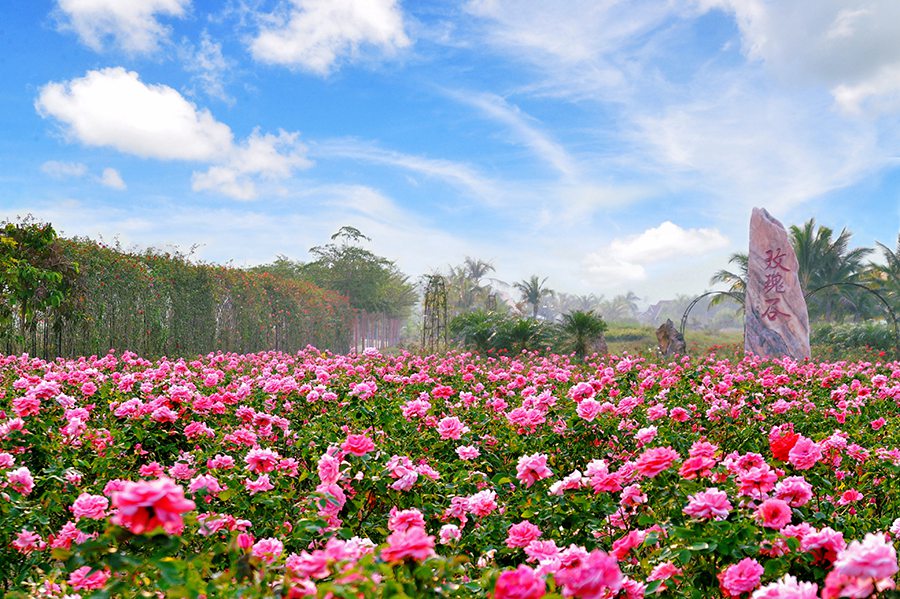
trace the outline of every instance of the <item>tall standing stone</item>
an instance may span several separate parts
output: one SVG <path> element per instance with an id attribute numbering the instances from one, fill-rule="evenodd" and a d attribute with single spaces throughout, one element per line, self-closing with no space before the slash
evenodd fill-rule
<path id="1" fill-rule="evenodd" d="M 808 310 L 798 276 L 798 262 L 784 226 L 764 209 L 754 208 L 751 215 L 748 272 L 748 277 L 745 298 L 745 352 L 765 357 L 777 357 L 788 356 L 796 360 L 802 360 L 810 357 Z"/>

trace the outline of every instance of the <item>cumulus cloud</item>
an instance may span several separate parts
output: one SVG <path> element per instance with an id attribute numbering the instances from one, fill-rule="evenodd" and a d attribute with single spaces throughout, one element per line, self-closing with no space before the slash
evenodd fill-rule
<path id="1" fill-rule="evenodd" d="M 88 170 L 86 164 L 75 162 L 66 162 L 50 160 L 45 162 L 41 165 L 41 171 L 51 177 L 59 179 L 71 177 L 76 178 L 84 176 Z"/>
<path id="2" fill-rule="evenodd" d="M 115 0 L 58 0 L 58 13 L 61 28 L 74 31 L 84 44 L 96 51 L 101 51 L 107 41 L 130 53 L 150 53 L 158 49 L 161 42 L 169 36 L 169 29 L 159 22 L 158 16 L 183 17 L 192 0 L 141 0 L 137 1 Z"/>
<path id="3" fill-rule="evenodd" d="M 711 251 L 722 249 L 728 245 L 728 239 L 717 230 L 708 228 L 683 228 L 670 221 L 665 221 L 656 227 L 650 228 L 637 235 L 615 239 L 600 251 L 591 253 L 584 258 L 583 265 L 588 277 L 597 283 L 614 284 L 642 281 L 647 278 L 648 267 L 659 263 L 675 261 L 685 258 L 704 255 Z"/>
<path id="4" fill-rule="evenodd" d="M 215 120 L 209 111 L 199 109 L 174 89 L 165 85 L 149 85 L 142 82 L 137 73 L 118 67 L 90 71 L 83 77 L 60 83 L 49 83 L 40 89 L 36 107 L 41 116 L 54 118 L 62 124 L 67 135 L 87 145 L 111 147 L 126 153 L 146 158 L 192 160 L 210 160 L 225 154 L 232 145 L 232 132 L 228 126 Z"/>
<path id="5" fill-rule="evenodd" d="M 403 15 L 397 0 L 290 0 L 290 4 L 284 4 L 281 12 L 264 16 L 262 26 L 250 46 L 251 53 L 259 61 L 296 68 L 320 75 L 327 75 L 342 59 L 358 57 L 366 46 L 388 55 L 409 45 L 410 41 L 404 30 Z"/>
<path id="6" fill-rule="evenodd" d="M 57 120 L 68 138 L 90 146 L 110 147 L 135 156 L 165 160 L 183 160 L 210 164 L 208 171 L 194 174 L 193 189 L 200 191 L 213 191 L 238 199 L 252 199 L 257 196 L 254 178 L 283 179 L 290 177 L 295 169 L 306 168 L 312 164 L 306 157 L 306 146 L 299 141 L 299 134 L 281 131 L 277 134 L 263 134 L 256 130 L 246 140 L 235 143 L 230 127 L 216 120 L 208 110 L 200 109 L 171 87 L 145 84 L 136 73 L 118 67 L 89 72 L 83 77 L 60 83 L 50 83 L 41 88 L 35 106 L 41 116 Z"/>
<path id="7" fill-rule="evenodd" d="M 105 186 L 117 190 L 125 190 L 127 186 L 126 185 L 120 174 L 116 169 L 108 167 L 104 169 L 99 179 L 100 183 Z"/>

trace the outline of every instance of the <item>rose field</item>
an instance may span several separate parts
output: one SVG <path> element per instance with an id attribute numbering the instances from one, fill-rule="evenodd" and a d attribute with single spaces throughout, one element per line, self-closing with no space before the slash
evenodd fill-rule
<path id="1" fill-rule="evenodd" d="M 0 357 L 0 575 L 4 597 L 155 597 L 585 597 L 894 597 L 898 566 L 894 544 L 900 528 L 900 362 L 799 363 L 709 356 L 665 364 L 627 356 L 576 363 L 567 357 L 531 354 L 494 358 L 462 353 L 423 357 L 412 354 L 339 356 L 310 349 L 300 353 L 212 354 L 196 359 L 145 360 L 130 352 L 48 362 L 26 356 Z"/>

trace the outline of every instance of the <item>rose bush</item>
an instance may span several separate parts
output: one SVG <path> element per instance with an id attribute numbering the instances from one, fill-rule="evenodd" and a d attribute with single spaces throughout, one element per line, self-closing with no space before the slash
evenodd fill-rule
<path id="1" fill-rule="evenodd" d="M 900 525 L 900 362 L 797 363 L 787 360 L 688 358 L 666 365 L 628 356 L 576 363 L 564 356 L 481 357 L 466 353 L 431 356 L 333 355 L 310 349 L 300 353 L 212 354 L 192 359 L 145 360 L 130 352 L 50 361 L 23 356 L 0 356 L 0 579 L 4 596 L 270 596 L 632 597 L 653 595 L 751 597 L 863 597 L 894 592 L 898 568 L 895 542 Z"/>

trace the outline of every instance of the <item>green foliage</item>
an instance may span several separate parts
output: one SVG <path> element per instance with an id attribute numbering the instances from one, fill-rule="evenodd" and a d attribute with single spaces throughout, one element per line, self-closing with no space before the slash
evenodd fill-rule
<path id="1" fill-rule="evenodd" d="M 29 218 L 17 223 L 3 222 L 0 232 L 0 330 L 8 338 L 15 333 L 18 344 L 23 344 L 27 333 L 36 328 L 36 317 L 39 313 L 55 311 L 58 318 L 62 312 L 61 307 L 73 289 L 78 272 L 78 264 L 63 254 L 56 232 L 49 223 L 37 223 Z"/>
<path id="2" fill-rule="evenodd" d="M 26 312 L 16 320 L 29 323 L 29 334 L 16 345 L 11 341 L 11 319 L 6 319 L 7 352 L 26 351 L 34 356 L 104 354 L 111 348 L 127 348 L 149 356 L 204 353 L 214 350 L 249 352 L 272 349 L 295 351 L 311 344 L 321 348 L 345 351 L 349 342 L 351 310 L 346 300 L 309 282 L 213 265 L 191 263 L 184 255 L 149 251 L 141 253 L 121 251 L 84 239 L 40 239 L 35 230 L 31 245 L 40 248 L 27 255 L 30 266 L 14 268 L 20 240 L 4 234 L 3 239 L 5 274 L 3 307 L 9 314 L 11 305 Z M 24 304 L 15 293 L 19 280 L 29 281 L 33 292 Z"/>
<path id="3" fill-rule="evenodd" d="M 557 324 L 558 345 L 562 351 L 574 353 L 579 359 L 583 359 L 597 342 L 603 338 L 603 334 L 608 327 L 605 321 L 591 310 L 586 311 L 574 310 L 562 316 L 561 322 Z"/>
<path id="4" fill-rule="evenodd" d="M 449 325 L 450 333 L 462 345 L 482 353 L 493 352 L 518 353 L 524 350 L 539 350 L 546 349 L 552 337 L 552 327 L 535 319 L 515 317 L 482 310 L 477 310 L 458 315 L 451 320 Z"/>
<path id="5" fill-rule="evenodd" d="M 892 355 L 896 344 L 895 331 L 891 323 L 883 322 L 866 322 L 864 323 L 849 323 L 837 324 L 827 323 L 813 327 L 810 338 L 810 342 L 815 348 L 814 354 L 818 357 L 825 358 L 872 353 L 884 352 L 884 355 Z"/>
<path id="6" fill-rule="evenodd" d="M 347 297 L 352 307 L 370 312 L 379 312 L 396 317 L 405 317 L 418 299 L 414 287 L 392 261 L 377 255 L 358 245 L 362 241 L 371 241 L 357 229 L 345 226 L 331 237 L 339 242 L 314 247 L 309 250 L 317 259 L 298 268 L 300 276 L 324 288 L 334 290 Z"/>

